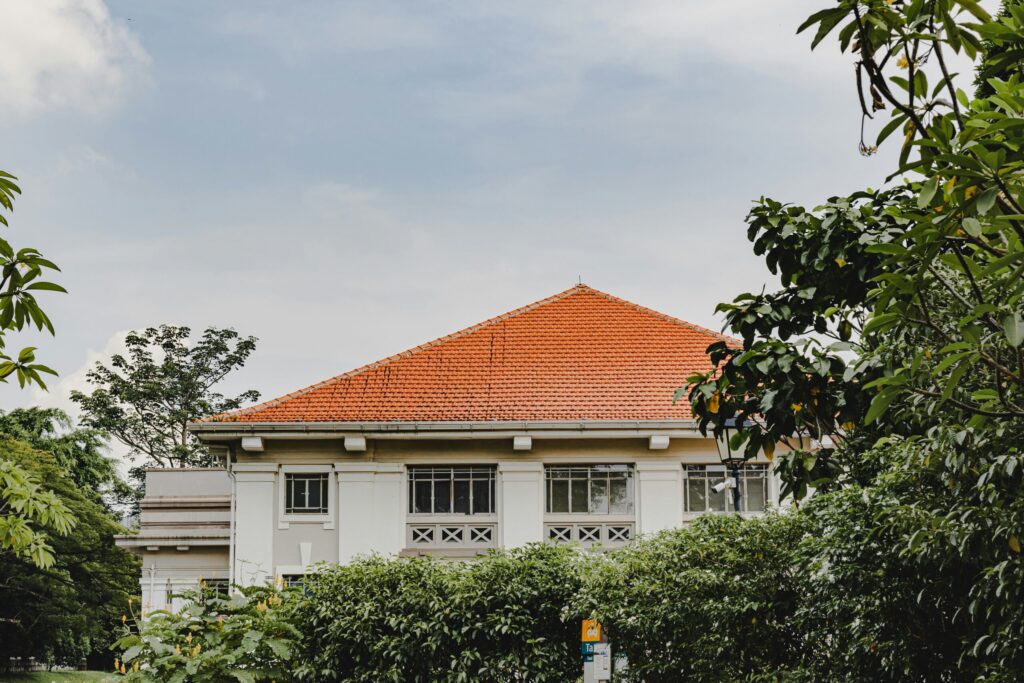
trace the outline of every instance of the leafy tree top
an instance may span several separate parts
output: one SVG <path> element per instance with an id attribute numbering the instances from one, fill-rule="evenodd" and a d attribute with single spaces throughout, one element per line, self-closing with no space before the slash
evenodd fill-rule
<path id="1" fill-rule="evenodd" d="M 30 407 L 14 409 L 6 413 L 0 413 L 0 433 L 30 444 L 38 450 L 51 454 L 58 464 L 84 493 L 108 504 L 123 503 L 132 495 L 132 490 L 119 476 L 114 459 L 105 454 L 108 437 L 100 430 L 74 425 L 70 417 L 63 411 L 57 408 Z"/>
<path id="2" fill-rule="evenodd" d="M 55 264 L 47 259 L 35 248 L 27 247 L 16 250 L 6 239 L 0 237 L 0 381 L 6 381 L 13 373 L 21 387 L 33 382 L 45 388 L 41 373 L 55 375 L 54 371 L 45 365 L 35 362 L 35 347 L 25 347 L 13 357 L 4 352 L 7 334 L 31 327 L 53 333 L 54 329 L 52 322 L 39 305 L 35 297 L 37 292 L 44 291 L 67 292 L 62 286 L 44 279 L 45 270 L 60 270 Z M 15 176 L 0 170 L 0 225 L 8 226 L 8 220 L 2 210 L 13 211 L 14 199 L 21 191 Z"/>
<path id="3" fill-rule="evenodd" d="M 163 325 L 130 333 L 126 338 L 127 353 L 114 355 L 108 365 L 98 362 L 86 377 L 94 388 L 91 393 L 73 392 L 71 397 L 83 410 L 82 424 L 109 433 L 149 463 L 165 467 L 201 466 L 211 463 L 207 450 L 187 429 L 188 424 L 205 417 L 239 408 L 244 404 L 258 399 L 259 393 L 251 389 L 233 397 L 226 397 L 214 390 L 215 385 L 233 370 L 242 366 L 255 347 L 255 337 L 241 337 L 232 329 L 207 328 L 197 339 L 191 339 L 190 327 Z"/>
<path id="4" fill-rule="evenodd" d="M 856 77 L 854 84 L 866 128 L 888 113 L 871 145 L 861 139 L 861 153 L 869 154 L 899 131 L 900 159 L 882 188 L 834 197 L 812 210 L 762 198 L 748 216 L 749 238 L 781 282 L 778 291 L 742 295 L 721 307 L 730 329 L 744 341 L 738 349 L 721 343 L 710 350 L 717 370 L 690 378 L 689 395 L 702 428 L 720 434 L 727 421 L 735 418 L 744 426 L 733 440 L 750 457 L 780 441 L 791 447 L 779 464 L 786 492 L 802 496 L 810 485 L 823 486 L 840 475 L 834 447 L 851 438 L 914 438 L 939 425 L 961 424 L 964 436 L 1024 417 L 1024 90 L 1017 67 L 1024 52 L 1024 8 L 1009 2 L 1003 15 L 994 20 L 974 0 L 840 0 L 811 16 L 799 30 L 814 30 L 813 47 L 834 33 L 842 50 L 853 55 Z M 991 96 L 971 98 L 948 65 L 954 52 L 976 59 L 984 72 L 999 74 L 987 81 Z"/>

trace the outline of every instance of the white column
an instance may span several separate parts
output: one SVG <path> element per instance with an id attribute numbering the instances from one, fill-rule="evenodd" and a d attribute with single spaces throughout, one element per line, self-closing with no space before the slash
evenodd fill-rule
<path id="1" fill-rule="evenodd" d="M 500 499 L 500 529 L 502 545 L 509 548 L 543 540 L 544 490 L 544 473 L 543 464 L 539 462 L 499 462 L 498 467 L 501 488 Z"/>
<path id="2" fill-rule="evenodd" d="M 275 506 L 275 490 L 277 465 L 273 463 L 240 463 L 233 467 L 236 482 L 235 551 L 234 581 L 240 585 L 252 585 L 262 583 L 273 578 L 274 559 L 273 555 L 274 531 L 276 527 Z"/>
<path id="3" fill-rule="evenodd" d="M 679 527 L 682 523 L 682 468 L 679 462 L 639 461 L 636 465 L 637 491 L 637 521 L 639 534 L 651 534 L 665 529 Z"/>
<path id="4" fill-rule="evenodd" d="M 405 518 L 404 467 L 398 464 L 356 463 L 340 463 L 335 465 L 338 482 L 338 518 L 339 562 L 348 563 L 356 556 L 374 553 L 389 555 L 399 554 L 405 545 Z"/>

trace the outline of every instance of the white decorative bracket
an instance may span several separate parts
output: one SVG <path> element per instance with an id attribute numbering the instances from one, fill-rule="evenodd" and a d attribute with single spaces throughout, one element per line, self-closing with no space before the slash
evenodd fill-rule
<path id="1" fill-rule="evenodd" d="M 666 435 L 652 435 L 649 439 L 649 450 L 664 450 L 668 448 L 670 441 L 670 437 Z"/>
<path id="2" fill-rule="evenodd" d="M 264 451 L 264 446 L 262 437 L 258 436 L 243 436 L 241 440 L 241 446 L 243 450 L 250 452 L 260 452 Z"/>

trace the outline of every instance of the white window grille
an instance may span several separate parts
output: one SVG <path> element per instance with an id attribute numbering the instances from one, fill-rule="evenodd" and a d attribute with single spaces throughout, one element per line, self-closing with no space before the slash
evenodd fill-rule
<path id="1" fill-rule="evenodd" d="M 325 473 L 315 473 L 311 474 L 299 473 L 285 473 L 285 514 L 328 514 L 328 481 L 329 475 Z"/>
<path id="2" fill-rule="evenodd" d="M 685 483 L 684 510 L 689 513 L 718 512 L 734 511 L 732 490 L 726 489 L 716 492 L 713 487 L 726 481 L 731 475 L 724 465 L 689 465 L 684 468 Z M 768 498 L 768 473 L 767 466 L 762 464 L 746 464 L 740 468 L 739 481 L 741 512 L 763 512 Z"/>
<path id="3" fill-rule="evenodd" d="M 551 514 L 630 515 L 634 513 L 634 489 L 633 466 L 626 464 L 566 466 L 553 465 L 545 467 L 546 487 L 546 512 Z"/>
<path id="4" fill-rule="evenodd" d="M 495 478 L 496 468 L 492 466 L 420 466 L 408 468 L 409 492 L 409 513 L 427 515 L 468 515 L 493 514 L 495 510 Z"/>

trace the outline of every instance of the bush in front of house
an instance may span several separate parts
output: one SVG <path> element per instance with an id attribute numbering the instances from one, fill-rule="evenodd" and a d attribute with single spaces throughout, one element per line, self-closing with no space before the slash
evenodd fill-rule
<path id="1" fill-rule="evenodd" d="M 439 682 L 576 681 L 581 674 L 580 620 L 597 615 L 613 640 L 613 650 L 629 655 L 631 680 L 660 681 L 779 680 L 774 672 L 794 670 L 796 639 L 786 623 L 795 608 L 799 569 L 793 558 L 803 532 L 798 516 L 773 515 L 749 521 L 730 516 L 706 516 L 685 529 L 667 531 L 612 552 L 598 553 L 567 546 L 540 544 L 494 552 L 469 561 L 368 557 L 343 566 L 324 566 L 298 590 L 245 589 L 245 595 L 229 599 L 208 592 L 192 594 L 182 614 L 154 612 L 121 641 L 122 663 L 130 681 L 241 681 L 377 683 L 383 681 L 434 683 Z"/>
<path id="2" fill-rule="evenodd" d="M 295 605 L 294 618 L 304 633 L 295 674 L 299 680 L 363 682 L 394 681 L 431 683 L 449 681 L 573 681 L 580 675 L 579 633 L 581 617 L 565 607 L 581 589 L 585 558 L 573 548 L 539 544 L 513 550 L 497 551 L 469 562 L 438 561 L 422 558 L 393 559 L 369 558 L 348 565 L 325 568 L 309 585 L 307 595 Z"/>
<path id="3" fill-rule="evenodd" d="M 178 611 L 153 611 L 140 620 L 126 621 L 124 632 L 114 646 L 121 654 L 114 667 L 130 683 L 210 683 L 272 681 L 290 681 L 295 642 L 302 634 L 291 622 L 290 606 L 295 600 L 295 590 L 281 592 L 265 587 L 244 588 L 241 593 L 229 597 L 203 586 L 184 593 L 185 605 Z"/>
<path id="4" fill-rule="evenodd" d="M 667 531 L 618 550 L 593 563 L 584 592 L 577 601 L 576 611 L 595 615 L 608 632 L 614 651 L 627 654 L 630 663 L 629 680 L 667 682 L 678 681 L 717 681 L 778 680 L 779 671 L 789 671 L 792 680 L 799 669 L 799 637 L 791 620 L 799 604 L 803 576 L 797 553 L 805 532 L 805 522 L 801 515 L 770 514 L 757 519 L 742 519 L 736 516 L 705 515 L 685 528 Z"/>

